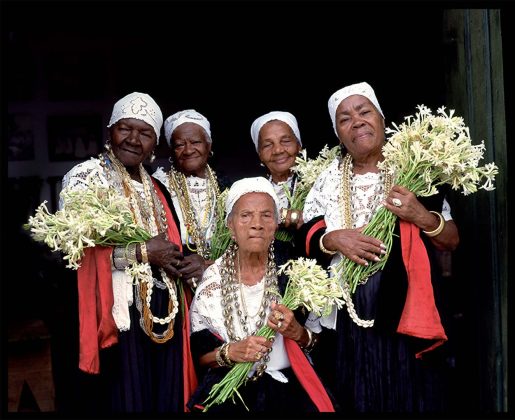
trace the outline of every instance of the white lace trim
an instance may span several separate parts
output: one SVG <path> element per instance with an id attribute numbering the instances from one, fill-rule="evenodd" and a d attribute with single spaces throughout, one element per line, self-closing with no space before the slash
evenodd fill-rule
<path id="1" fill-rule="evenodd" d="M 192 207 L 197 221 L 202 219 L 206 208 L 209 204 L 209 197 L 207 189 L 208 186 L 207 179 L 194 176 L 187 176 L 186 180 Z M 164 171 L 163 167 L 158 167 L 156 171 L 151 175 L 153 176 L 165 185 L 169 192 L 180 223 L 180 230 L 182 243 L 185 244 L 188 238 L 181 207 L 175 190 L 170 190 L 169 173 Z M 211 212 L 208 218 L 209 221 L 206 233 L 206 242 L 209 243 L 214 231 L 215 225 L 213 221 L 215 210 L 213 204 L 211 207 Z"/>
<path id="2" fill-rule="evenodd" d="M 127 276 L 124 271 L 115 269 L 111 261 L 113 291 L 114 305 L 113 303 L 112 314 L 117 328 L 121 331 L 129 330 L 131 325 L 129 313 L 129 307 L 133 302 L 133 288 L 130 276 Z M 92 158 L 75 166 L 69 172 L 64 175 L 62 182 L 62 188 L 69 187 L 76 190 L 83 190 L 87 188 L 85 181 L 87 177 L 90 173 L 96 173 L 101 184 L 105 186 L 110 186 L 106 176 L 98 158 Z M 63 203 L 60 198 L 59 208 L 62 208 Z"/>
<path id="3" fill-rule="evenodd" d="M 229 340 L 227 331 L 224 324 L 224 318 L 222 313 L 221 294 L 221 278 L 219 269 L 221 258 L 219 258 L 210 266 L 205 270 L 202 281 L 199 285 L 195 293 L 191 306 L 190 311 L 191 333 L 200 331 L 206 329 L 220 336 L 225 341 Z M 275 379 L 283 382 L 288 380 L 279 370 L 290 367 L 290 362 L 285 349 L 283 336 L 277 333 L 273 346 L 266 372 Z M 255 313 L 258 309 L 261 303 L 261 298 L 265 282 L 262 280 L 255 285 L 243 287 L 247 307 L 250 313 Z M 236 335 L 243 336 L 243 331 L 239 324 L 235 326 Z M 253 373 L 255 368 L 255 364 L 250 372 Z M 267 317 L 271 309 L 267 309 Z"/>

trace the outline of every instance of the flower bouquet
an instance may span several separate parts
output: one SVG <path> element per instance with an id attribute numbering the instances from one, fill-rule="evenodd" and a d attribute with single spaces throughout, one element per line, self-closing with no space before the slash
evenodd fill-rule
<path id="1" fill-rule="evenodd" d="M 295 165 L 291 168 L 297 179 L 293 193 L 288 190 L 287 183 L 282 185 L 289 203 L 289 208 L 302 211 L 304 207 L 305 200 L 314 183 L 321 172 L 328 167 L 331 162 L 339 155 L 340 151 L 339 145 L 329 149 L 327 145 L 324 146 L 315 159 L 307 159 L 307 150 L 303 149 L 296 158 Z M 293 237 L 292 233 L 285 230 L 281 230 L 276 233 L 276 238 L 282 241 L 291 241 Z"/>
<path id="2" fill-rule="evenodd" d="M 343 302 L 342 298 L 343 291 L 336 277 L 329 277 L 327 271 L 317 264 L 314 259 L 299 258 L 295 260 L 291 260 L 279 267 L 278 274 L 285 273 L 289 278 L 281 303 L 293 311 L 302 306 L 319 316 L 325 316 L 330 313 L 334 305 L 341 309 Z M 234 394 L 238 395 L 241 401 L 245 404 L 238 390 L 240 386 L 245 384 L 248 379 L 248 374 L 254 363 L 249 361 L 235 364 L 220 382 L 214 385 L 204 403 L 205 407 L 203 411 L 207 411 L 214 404 L 221 404 L 229 398 L 234 399 Z M 258 330 L 256 335 L 265 337 L 269 339 L 274 336 L 275 331 L 266 325 Z"/>
<path id="3" fill-rule="evenodd" d="M 223 254 L 231 242 L 231 233 L 225 222 L 225 204 L 229 190 L 226 189 L 217 196 L 216 209 L 216 222 L 214 231 L 210 241 L 210 259 L 214 261 Z"/>
<path id="4" fill-rule="evenodd" d="M 23 227 L 30 232 L 33 239 L 46 244 L 54 251 L 61 251 L 65 254 L 63 259 L 69 261 L 66 267 L 76 270 L 80 267 L 80 261 L 84 254 L 84 248 L 98 246 L 126 246 L 132 243 L 142 242 L 151 238 L 150 234 L 134 222 L 127 198 L 121 195 L 113 188 L 100 185 L 90 176 L 86 180 L 88 188 L 84 190 L 63 189 L 60 194 L 64 203 L 62 209 L 53 214 L 49 212 L 45 201 L 39 205 L 34 216 L 30 216 L 28 223 Z"/>
<path id="5" fill-rule="evenodd" d="M 494 163 L 478 166 L 485 150 L 484 141 L 477 145 L 472 145 L 469 133 L 469 128 L 465 126 L 463 118 L 454 115 L 454 109 L 446 113 L 443 106 L 438 109 L 436 116 L 425 105 L 419 105 L 417 115 L 404 117 L 406 121 L 399 126 L 393 124 L 395 129 L 387 128 L 386 133 L 391 134 L 382 150 L 384 160 L 378 164 L 378 168 L 393 175 L 395 184 L 408 188 L 417 196 L 422 197 L 437 194 L 439 185 L 448 184 L 455 190 L 461 189 L 464 196 L 476 192 L 479 188 L 489 191 L 494 189 L 493 182 L 498 169 Z M 394 226 L 397 216 L 384 207 L 380 206 L 362 232 L 383 241 L 387 248 L 387 252 L 379 262 L 369 262 L 369 266 L 362 266 L 347 258 L 342 258 L 335 268 L 337 275 L 352 294 L 359 283 L 384 267 L 391 249 Z"/>

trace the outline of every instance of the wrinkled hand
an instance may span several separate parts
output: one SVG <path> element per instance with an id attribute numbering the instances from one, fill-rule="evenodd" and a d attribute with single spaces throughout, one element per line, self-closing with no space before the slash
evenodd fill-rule
<path id="1" fill-rule="evenodd" d="M 368 261 L 380 262 L 380 256 L 386 253 L 386 246 L 379 240 L 373 237 L 362 234 L 364 227 L 356 229 L 341 229 L 329 232 L 324 238 L 324 245 L 327 249 L 336 250 L 354 262 L 361 265 L 368 265 Z"/>
<path id="2" fill-rule="evenodd" d="M 146 244 L 149 263 L 156 266 L 164 268 L 167 273 L 173 277 L 177 277 L 181 274 L 178 269 L 178 265 L 184 257 L 178 245 L 169 241 L 165 233 L 164 232 L 146 241 Z"/>
<path id="3" fill-rule="evenodd" d="M 195 288 L 202 278 L 203 273 L 206 267 L 205 261 L 200 255 L 196 254 L 191 254 L 184 257 L 177 266 L 179 272 L 183 280 L 186 281 L 189 286 Z"/>
<path id="4" fill-rule="evenodd" d="M 435 218 L 409 189 L 398 185 L 394 185 L 383 203 L 384 206 L 393 213 L 397 215 L 399 218 L 416 225 L 420 228 L 426 230 L 433 230 L 435 222 Z"/>
<path id="5" fill-rule="evenodd" d="M 251 335 L 244 339 L 236 342 L 231 342 L 229 347 L 228 354 L 230 360 L 234 362 L 257 362 L 270 351 L 271 351 L 273 342 L 264 337 Z"/>
<path id="6" fill-rule="evenodd" d="M 297 321 L 292 311 L 284 305 L 273 302 L 271 304 L 271 311 L 268 317 L 267 325 L 274 330 L 280 333 L 285 337 L 298 341 L 302 335 L 304 329 Z"/>

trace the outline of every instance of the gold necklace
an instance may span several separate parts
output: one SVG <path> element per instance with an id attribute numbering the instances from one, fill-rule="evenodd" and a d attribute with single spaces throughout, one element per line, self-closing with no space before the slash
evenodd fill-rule
<path id="1" fill-rule="evenodd" d="M 339 202 L 340 207 L 343 211 L 343 229 L 353 229 L 352 214 L 352 201 L 353 199 L 351 186 L 352 168 L 353 170 L 352 157 L 350 154 L 346 154 L 340 163 L 342 172 L 341 189 L 340 191 Z M 393 183 L 393 177 L 389 172 L 380 171 L 380 179 L 379 183 L 382 184 L 376 195 L 378 198 L 382 194 L 384 198 L 388 194 L 392 187 Z M 375 213 L 375 208 L 371 210 L 371 214 Z"/>
<path id="2" fill-rule="evenodd" d="M 120 179 L 124 194 L 129 198 L 131 210 L 138 225 L 145 228 L 150 233 L 154 235 L 167 231 L 166 215 L 163 204 L 158 197 L 149 175 L 141 163 L 138 168 L 143 187 L 144 201 L 134 187 L 130 175 L 125 167 L 112 152 L 108 152 L 108 157 L 113 169 Z M 153 315 L 150 306 L 152 292 L 155 282 L 149 265 L 147 275 L 142 277 L 136 285 L 139 290 L 140 301 L 136 305 L 140 313 L 140 324 L 145 333 L 155 342 L 164 343 L 173 337 L 174 333 L 173 329 L 176 315 L 178 311 L 177 288 L 175 282 L 171 281 L 164 269 L 159 267 L 159 271 L 169 293 L 168 314 L 165 318 L 160 318 Z M 163 333 L 157 333 L 153 331 L 155 323 L 162 325 L 169 325 Z M 150 217 L 142 217 L 144 208 L 153 210 L 147 213 Z M 102 155 L 101 162 L 104 167 L 108 167 Z"/>
<path id="3" fill-rule="evenodd" d="M 206 167 L 206 187 L 207 203 L 203 213 L 203 217 L 196 217 L 189 192 L 186 176 L 172 167 L 169 173 L 169 186 L 171 191 L 176 191 L 179 203 L 184 219 L 186 230 L 186 245 L 190 251 L 197 253 L 206 259 L 210 256 L 210 246 L 207 238 L 207 234 L 214 219 L 219 216 L 216 213 L 216 201 L 220 193 L 216 176 L 208 164 Z M 189 238 L 191 237 L 196 248 L 191 248 Z"/>

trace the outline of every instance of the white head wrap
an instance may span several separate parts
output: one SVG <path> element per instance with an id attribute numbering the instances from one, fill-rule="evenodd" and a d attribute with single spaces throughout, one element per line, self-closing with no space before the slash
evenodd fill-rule
<path id="1" fill-rule="evenodd" d="M 278 120 L 288 124 L 293 131 L 297 139 L 298 143 L 302 146 L 300 134 L 297 121 L 294 115 L 288 112 L 276 111 L 272 111 L 258 118 L 252 123 L 251 130 L 251 136 L 255 146 L 257 152 L 258 146 L 259 133 L 263 125 L 270 121 L 274 120 Z"/>
<path id="2" fill-rule="evenodd" d="M 339 105 L 342 101 L 350 96 L 355 95 L 360 95 L 365 97 L 371 101 L 378 111 L 384 119 L 384 115 L 379 104 L 374 91 L 370 85 L 366 82 L 362 82 L 347 86 L 333 93 L 328 102 L 329 113 L 332 121 L 333 127 L 336 133 L 335 117 L 336 111 Z"/>
<path id="3" fill-rule="evenodd" d="M 229 190 L 225 205 L 226 215 L 225 220 L 227 224 L 228 215 L 229 216 L 235 204 L 240 197 L 248 193 L 257 192 L 268 193 L 274 201 L 276 209 L 276 219 L 279 220 L 279 199 L 270 181 L 263 177 L 250 177 L 248 178 L 244 178 L 234 182 Z"/>
<path id="4" fill-rule="evenodd" d="M 201 114 L 193 109 L 188 109 L 186 110 L 180 111 L 173 114 L 166 119 L 164 125 L 165 133 L 165 137 L 169 145 L 171 144 L 171 137 L 175 129 L 180 125 L 186 122 L 194 123 L 200 126 L 205 130 L 209 137 L 208 142 L 211 143 L 212 139 L 211 140 L 210 124 L 208 120 Z"/>
<path id="5" fill-rule="evenodd" d="M 162 113 L 159 107 L 152 97 L 145 93 L 133 92 L 120 99 L 115 103 L 109 123 L 108 128 L 120 120 L 126 118 L 132 118 L 141 120 L 152 126 L 157 136 L 157 144 L 159 144 L 160 131 L 163 124 L 163 118 Z"/>

